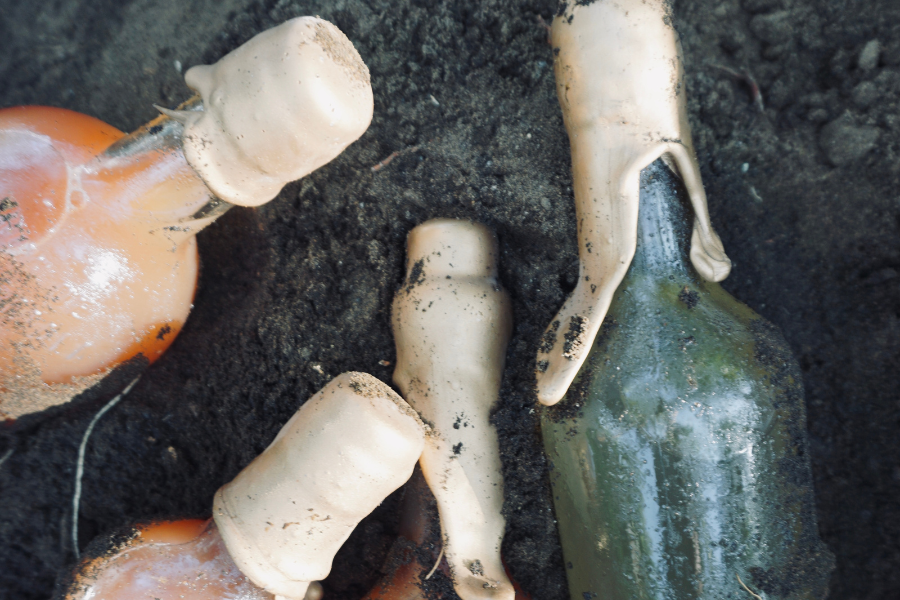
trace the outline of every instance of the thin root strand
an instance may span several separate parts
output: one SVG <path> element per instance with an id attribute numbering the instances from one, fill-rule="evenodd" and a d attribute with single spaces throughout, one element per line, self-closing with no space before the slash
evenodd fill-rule
<path id="1" fill-rule="evenodd" d="M 763 598 L 757 594 L 752 591 L 741 579 L 739 575 L 739 574 L 736 573 L 737 580 L 744 589 L 755 598 L 758 600 L 763 600 Z"/>
<path id="2" fill-rule="evenodd" d="M 552 45 L 552 30 L 550 25 L 545 21 L 541 15 L 537 15 L 537 20 L 539 25 L 546 31 L 547 35 L 547 43 Z"/>
<path id="3" fill-rule="evenodd" d="M 712 64 L 711 66 L 729 75 L 733 78 L 745 83 L 749 89 L 752 102 L 760 112 L 764 112 L 764 103 L 762 94 L 758 84 L 755 79 L 748 70 L 744 69 L 737 71 L 723 65 L 717 64 Z"/>
<path id="4" fill-rule="evenodd" d="M 128 384 L 125 389 L 103 406 L 91 420 L 83 436 L 79 449 L 76 470 L 75 485 L 73 497 L 72 530 L 72 538 L 73 548 L 76 559 L 80 559 L 80 551 L 78 545 L 78 524 L 80 500 L 82 489 L 82 481 L 84 470 L 84 462 L 87 444 L 95 426 L 102 416 L 116 405 L 122 398 L 128 394 L 141 377 L 138 376 Z"/>
<path id="5" fill-rule="evenodd" d="M 14 452 L 14 448 L 10 448 L 4 453 L 2 457 L 0 457 L 0 467 L 2 467 L 5 462 L 12 456 Z"/>
<path id="6" fill-rule="evenodd" d="M 441 550 L 434 565 L 427 575 L 425 576 L 424 580 L 428 580 L 431 578 L 438 568 L 444 555 L 444 546 L 442 546 Z"/>
<path id="7" fill-rule="evenodd" d="M 370 168 L 372 172 L 377 172 L 391 163 L 396 158 L 404 154 L 418 151 L 420 148 L 419 144 L 402 150 L 393 152 L 380 162 Z"/>

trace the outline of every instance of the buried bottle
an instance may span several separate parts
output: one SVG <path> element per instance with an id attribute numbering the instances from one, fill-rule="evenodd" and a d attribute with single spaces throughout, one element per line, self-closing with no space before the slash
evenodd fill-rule
<path id="1" fill-rule="evenodd" d="M 301 178 L 334 158 L 365 131 L 372 117 L 373 103 L 368 71 L 350 41 L 334 25 L 315 17 L 301 17 L 259 34 L 212 65 L 197 65 L 186 72 L 185 81 L 199 96 L 127 136 L 94 118 L 64 110 L 44 107 L 19 107 L 0 111 L 0 419 L 13 418 L 67 401 L 120 363 L 142 354 L 152 363 L 173 341 L 190 312 L 199 268 L 195 235 L 232 206 L 258 206 L 272 200 L 286 183 Z"/>
<path id="2" fill-rule="evenodd" d="M 114 534 L 110 540 L 98 540 L 68 581 L 59 588 L 57 598 L 68 600 L 129 600 L 140 597 L 167 600 L 299 600 L 322 597 L 317 582 L 329 574 L 333 558 L 360 521 L 410 478 L 423 448 L 427 428 L 410 406 L 379 380 L 364 373 L 352 372 L 339 375 L 300 407 L 267 448 L 214 496 L 212 521 L 183 520 L 130 529 Z"/>
<path id="3" fill-rule="evenodd" d="M 562 402 L 544 411 L 542 422 L 544 444 L 551 463 L 551 483 L 572 600 L 596 598 L 674 600 L 726 598 L 824 599 L 833 558 L 818 536 L 811 474 L 807 452 L 805 413 L 799 370 L 778 330 L 715 284 L 701 278 L 690 263 L 687 254 L 692 217 L 682 182 L 659 160 L 642 171 L 636 253 L 586 361 Z"/>
<path id="4" fill-rule="evenodd" d="M 102 377 L 109 368 L 140 353 L 152 362 L 172 343 L 189 313 L 197 277 L 198 263 L 195 233 L 232 205 L 216 200 L 185 160 L 181 148 L 182 124 L 164 116 L 127 137 L 89 116 L 45 107 L 21 107 L 0 112 L 0 189 L 4 197 L 0 212 L 4 226 L 0 230 L 0 293 L 5 301 L 0 312 L 0 416 L 15 417 L 62 402 Z M 83 157 L 84 132 L 116 142 L 96 157 Z M 34 190 L 38 181 L 44 189 Z"/>
<path id="5" fill-rule="evenodd" d="M 408 236 L 408 276 L 394 298 L 392 324 L 398 354 L 394 379 L 404 397 L 431 427 L 420 462 L 422 472 L 436 499 L 444 541 L 444 554 L 452 574 L 456 593 L 464 600 L 514 600 L 515 591 L 504 570 L 500 553 L 506 523 L 502 514 L 503 486 L 498 437 L 489 417 L 498 400 L 507 344 L 512 327 L 510 302 L 497 277 L 498 246 L 493 233 L 484 225 L 452 219 L 435 219 L 415 227 Z"/>

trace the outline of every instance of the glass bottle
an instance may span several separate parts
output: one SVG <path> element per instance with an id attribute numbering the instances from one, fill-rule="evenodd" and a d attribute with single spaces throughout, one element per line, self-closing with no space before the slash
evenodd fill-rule
<path id="1" fill-rule="evenodd" d="M 128 600 L 147 597 L 163 600 L 320 600 L 322 587 L 317 582 L 328 577 L 334 556 L 361 521 L 410 478 L 424 446 L 427 427 L 405 401 L 378 379 L 361 372 L 342 373 L 304 403 L 279 432 L 268 448 L 214 495 L 211 521 L 181 520 L 140 528 L 131 535 L 113 534 L 114 549 L 97 542 L 56 596 L 69 600 Z"/>
<path id="2" fill-rule="evenodd" d="M 807 451 L 805 411 L 799 370 L 778 330 L 715 284 L 700 278 L 687 256 L 693 216 L 682 182 L 659 159 L 641 172 L 637 251 L 583 367 L 562 402 L 542 413 L 542 432 L 551 467 L 552 491 L 572 600 L 605 600 L 818 599 L 825 598 L 834 558 L 818 537 L 811 473 Z"/>
<path id="3" fill-rule="evenodd" d="M 67 118 L 99 131 L 104 125 L 99 121 L 61 109 L 26 107 L 0 112 L 0 181 L 4 198 L 0 211 L 0 287 L 2 294 L 0 313 L 0 411 L 12 417 L 58 403 L 102 376 L 109 367 L 142 353 L 151 363 L 171 344 L 190 312 L 198 271 L 198 256 L 195 234 L 233 205 L 215 197 L 185 159 L 181 142 L 183 124 L 164 115 L 114 143 L 101 153 L 80 165 L 70 149 L 76 142 L 54 125 Z M 181 108 L 188 110 L 203 109 L 197 97 Z M 35 406 L 35 394 L 41 394 L 46 405 Z"/>
<path id="4" fill-rule="evenodd" d="M 14 417 L 64 402 L 126 359 L 141 353 L 152 362 L 174 339 L 190 311 L 197 277 L 196 233 L 233 205 L 258 206 L 274 199 L 286 183 L 300 179 L 337 156 L 366 130 L 373 115 L 373 98 L 368 69 L 348 38 L 336 26 L 316 17 L 299 17 L 262 32 L 212 65 L 196 65 L 185 73 L 185 83 L 199 95 L 181 107 L 116 141 L 122 134 L 92 118 L 59 109 L 26 107 L 0 111 L 0 418 Z"/>
<path id="5" fill-rule="evenodd" d="M 273 600 L 274 596 L 254 584 L 236 567 L 213 520 L 185 520 L 157 523 L 136 528 L 134 534 L 112 552 L 95 559 L 83 566 L 74 576 L 62 598 L 69 600 L 93 598 L 112 600 L 139 598 L 154 598 L 158 600 L 208 600 L 226 598 L 237 600 Z"/>

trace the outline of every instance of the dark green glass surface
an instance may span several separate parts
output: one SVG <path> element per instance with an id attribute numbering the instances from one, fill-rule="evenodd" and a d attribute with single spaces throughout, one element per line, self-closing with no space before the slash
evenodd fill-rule
<path id="1" fill-rule="evenodd" d="M 833 557 L 818 537 L 812 483 L 807 451 L 805 412 L 799 370 L 782 336 L 774 327 L 715 284 L 701 280 L 687 257 L 693 216 L 682 185 L 660 160 L 642 172 L 637 252 L 583 368 L 562 402 L 542 414 L 543 437 L 551 466 L 552 489 L 572 600 L 633 600 L 743 599 L 825 599 Z"/>

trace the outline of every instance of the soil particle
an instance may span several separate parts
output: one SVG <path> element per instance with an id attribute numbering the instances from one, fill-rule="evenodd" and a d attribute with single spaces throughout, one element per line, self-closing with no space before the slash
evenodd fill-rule
<path id="1" fill-rule="evenodd" d="M 828 160 L 833 166 L 840 167 L 859 160 L 875 147 L 880 135 L 880 129 L 873 127 L 855 125 L 852 118 L 848 113 L 824 126 L 819 136 L 819 143 Z"/>
<path id="2" fill-rule="evenodd" d="M 425 278 L 424 265 L 424 259 L 420 259 L 413 264 L 406 279 L 405 292 L 408 294 L 412 292 L 414 288 L 424 282 Z"/>
<path id="3" fill-rule="evenodd" d="M 880 44 L 878 40 L 871 40 L 865 44 L 865 45 L 860 53 L 857 63 L 858 68 L 864 71 L 871 71 L 877 67 L 881 50 Z"/>
<path id="4" fill-rule="evenodd" d="M 468 570 L 474 575 L 479 576 L 483 576 L 484 572 L 483 566 L 480 560 L 476 559 L 473 561 L 469 561 L 467 565 Z"/>
<path id="5" fill-rule="evenodd" d="M 370 85 L 370 72 L 351 43 L 337 33 L 333 25 L 320 22 L 316 22 L 314 40 L 318 44 L 334 63 L 343 67 L 346 72 L 354 78 L 357 85 L 366 86 Z"/>
<path id="6" fill-rule="evenodd" d="M 863 81 L 854 88 L 851 94 L 854 103 L 856 107 L 863 110 L 869 107 L 878 100 L 881 92 L 876 84 L 870 81 Z"/>
<path id="7" fill-rule="evenodd" d="M 348 386 L 358 395 L 370 399 L 387 399 L 395 404 L 401 413 L 414 419 L 423 429 L 426 434 L 430 432 L 432 428 L 423 421 L 415 410 L 401 397 L 383 382 L 367 373 L 357 372 L 346 373 L 349 379 Z"/>
<path id="8" fill-rule="evenodd" d="M 560 320 L 554 320 L 551 325 L 541 338 L 540 349 L 540 353 L 547 353 L 551 352 L 556 342 L 557 333 L 560 325 Z"/>
<path id="9" fill-rule="evenodd" d="M 783 8 L 784 4 L 784 0 L 742 0 L 741 5 L 746 11 L 752 14 L 761 13 Z"/>
<path id="10" fill-rule="evenodd" d="M 466 417 L 464 413 L 460 413 L 462 414 L 457 415 L 455 420 L 453 424 L 453 428 L 458 430 L 462 427 L 467 429 L 470 425 L 470 424 Z"/>
<path id="11" fill-rule="evenodd" d="M 794 29 L 791 20 L 791 13 L 788 11 L 779 11 L 769 14 L 756 15 L 750 22 L 750 29 L 760 40 L 773 45 L 783 44 L 789 41 L 793 35 Z"/>
<path id="12" fill-rule="evenodd" d="M 348 373 L 349 381 L 349 387 L 358 395 L 367 398 L 374 398 L 385 397 L 389 398 L 395 402 L 400 399 L 395 392 L 379 380 L 365 373 L 355 372 Z"/>
<path id="13" fill-rule="evenodd" d="M 686 286 L 678 293 L 678 299 L 686 305 L 690 309 L 695 307 L 699 302 L 699 294 L 695 291 L 691 290 Z"/>
<path id="14" fill-rule="evenodd" d="M 562 355 L 569 360 L 573 360 L 581 354 L 585 347 L 586 341 L 586 332 L 589 326 L 589 319 L 581 315 L 573 315 L 570 320 L 569 326 L 563 337 L 564 338 Z"/>

